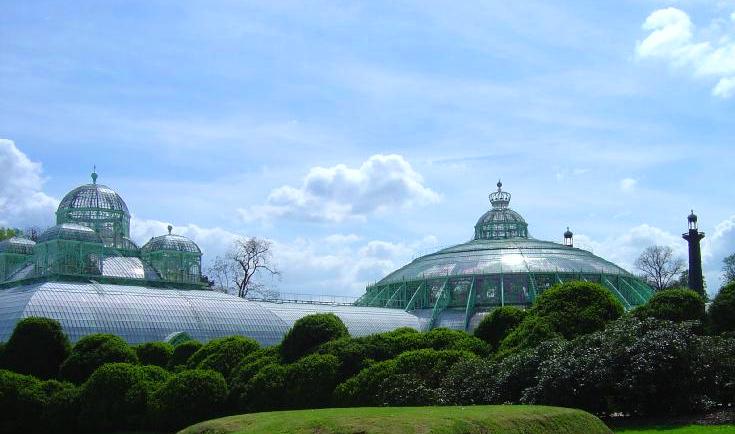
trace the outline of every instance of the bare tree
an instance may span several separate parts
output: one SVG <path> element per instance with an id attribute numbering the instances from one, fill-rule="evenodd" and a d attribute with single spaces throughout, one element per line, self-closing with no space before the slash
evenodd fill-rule
<path id="1" fill-rule="evenodd" d="M 682 258 L 674 257 L 672 248 L 666 246 L 650 246 L 644 250 L 635 262 L 636 268 L 641 271 L 642 275 L 657 291 L 668 288 L 672 285 L 685 269 L 685 265 Z"/>
<path id="2" fill-rule="evenodd" d="M 233 241 L 232 245 L 225 255 L 216 257 L 207 272 L 215 282 L 214 289 L 222 292 L 235 293 L 240 297 L 245 297 L 252 292 L 273 296 L 273 290 L 268 288 L 263 282 L 264 277 L 276 278 L 280 276 L 280 272 L 274 264 L 272 252 L 272 245 L 270 241 L 252 237 L 250 238 L 239 238 Z"/>

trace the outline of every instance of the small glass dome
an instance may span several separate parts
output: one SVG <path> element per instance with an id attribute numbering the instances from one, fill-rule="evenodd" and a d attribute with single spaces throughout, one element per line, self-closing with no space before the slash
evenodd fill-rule
<path id="1" fill-rule="evenodd" d="M 78 210 L 101 209 L 115 211 L 119 211 L 129 216 L 129 212 L 126 204 L 118 194 L 108 186 L 93 183 L 80 186 L 69 192 L 62 200 L 59 206 L 58 211 L 80 209 Z"/>
<path id="2" fill-rule="evenodd" d="M 15 236 L 5 240 L 0 241 L 0 253 L 6 253 L 24 255 L 33 255 L 33 249 L 36 243 L 29 239 Z"/>
<path id="3" fill-rule="evenodd" d="M 99 235 L 94 230 L 82 225 L 71 223 L 63 223 L 52 227 L 43 232 L 38 239 L 38 244 L 54 240 L 62 240 L 77 241 L 93 243 L 101 243 L 102 241 Z"/>
<path id="4" fill-rule="evenodd" d="M 201 256 L 201 251 L 197 244 L 188 238 L 171 233 L 172 227 L 169 225 L 169 234 L 151 238 L 142 248 L 143 252 L 148 253 L 158 251 L 165 251 L 186 252 L 200 254 Z"/>

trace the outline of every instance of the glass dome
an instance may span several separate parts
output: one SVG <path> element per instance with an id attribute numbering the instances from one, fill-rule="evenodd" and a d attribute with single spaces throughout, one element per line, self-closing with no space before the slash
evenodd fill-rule
<path id="1" fill-rule="evenodd" d="M 0 241 L 0 254 L 5 253 L 11 254 L 28 255 L 33 255 L 33 247 L 35 246 L 35 242 L 29 239 L 15 236 L 5 240 Z"/>
<path id="2" fill-rule="evenodd" d="M 201 282 L 201 250 L 193 241 L 185 237 L 171 233 L 173 227 L 168 225 L 168 234 L 153 238 L 141 248 L 142 259 L 153 267 L 164 281 L 196 284 Z"/>
<path id="3" fill-rule="evenodd" d="M 92 177 L 93 183 L 80 186 L 69 192 L 62 200 L 57 211 L 57 224 L 74 223 L 89 227 L 98 233 L 107 247 L 130 249 L 129 236 L 130 215 L 127 206 L 121 197 L 113 190 L 107 186 L 96 183 L 97 175 L 94 171 Z"/>
<path id="4" fill-rule="evenodd" d="M 54 240 L 60 240 L 79 241 L 91 243 L 100 243 L 102 242 L 99 235 L 89 227 L 72 223 L 63 223 L 52 227 L 43 232 L 38 238 L 38 244 Z"/>
<path id="5" fill-rule="evenodd" d="M 172 234 L 171 231 L 172 227 L 169 226 L 169 234 L 151 238 L 142 248 L 143 252 L 147 253 L 157 251 L 171 251 L 201 254 L 201 251 L 197 244 L 188 238 L 180 235 Z"/>

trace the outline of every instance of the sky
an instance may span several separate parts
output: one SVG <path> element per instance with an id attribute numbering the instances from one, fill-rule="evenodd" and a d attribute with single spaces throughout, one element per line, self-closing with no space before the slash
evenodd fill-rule
<path id="1" fill-rule="evenodd" d="M 35 2 L 0 0 L 0 226 L 51 225 L 57 202 L 73 187 L 87 182 L 95 164 L 100 181 L 119 192 L 133 213 L 131 235 L 139 244 L 165 232 L 167 224 L 199 243 L 207 261 L 223 253 L 236 236 L 255 236 L 273 241 L 274 258 L 283 275 L 272 284 L 283 292 L 358 296 L 371 283 L 422 254 L 471 239 L 476 219 L 490 207 L 487 196 L 500 178 L 512 197 L 511 206 L 525 217 L 534 238 L 559 241 L 568 225 L 575 234 L 575 243 L 632 271 L 635 258 L 647 245 L 667 245 L 685 259 L 686 216 L 694 208 L 706 237 L 703 243 L 704 267 L 710 294 L 719 288 L 722 257 L 735 252 L 735 199 L 732 164 L 735 159 L 735 1 L 661 0 L 477 2 L 409 1 L 115 1 Z"/>

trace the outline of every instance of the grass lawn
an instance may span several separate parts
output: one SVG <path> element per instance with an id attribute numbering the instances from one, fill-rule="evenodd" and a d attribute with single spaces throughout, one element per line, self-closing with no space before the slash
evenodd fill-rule
<path id="1" fill-rule="evenodd" d="M 597 417 L 580 410 L 539 406 L 509 406 L 502 406 L 347 408 L 290 411 L 247 414 L 216 419 L 194 425 L 180 432 L 180 434 L 226 434 L 231 433 L 254 434 L 307 434 L 407 434 L 429 433 L 436 434 L 461 434 L 518 433 L 539 434 L 548 433 L 581 434 L 612 433 Z"/>
<path id="2" fill-rule="evenodd" d="M 695 425 L 679 426 L 668 426 L 664 425 L 658 426 L 652 426 L 637 428 L 621 428 L 614 431 L 615 433 L 636 434 L 652 434 L 656 433 L 665 434 L 718 434 L 735 433 L 735 425 Z"/>

